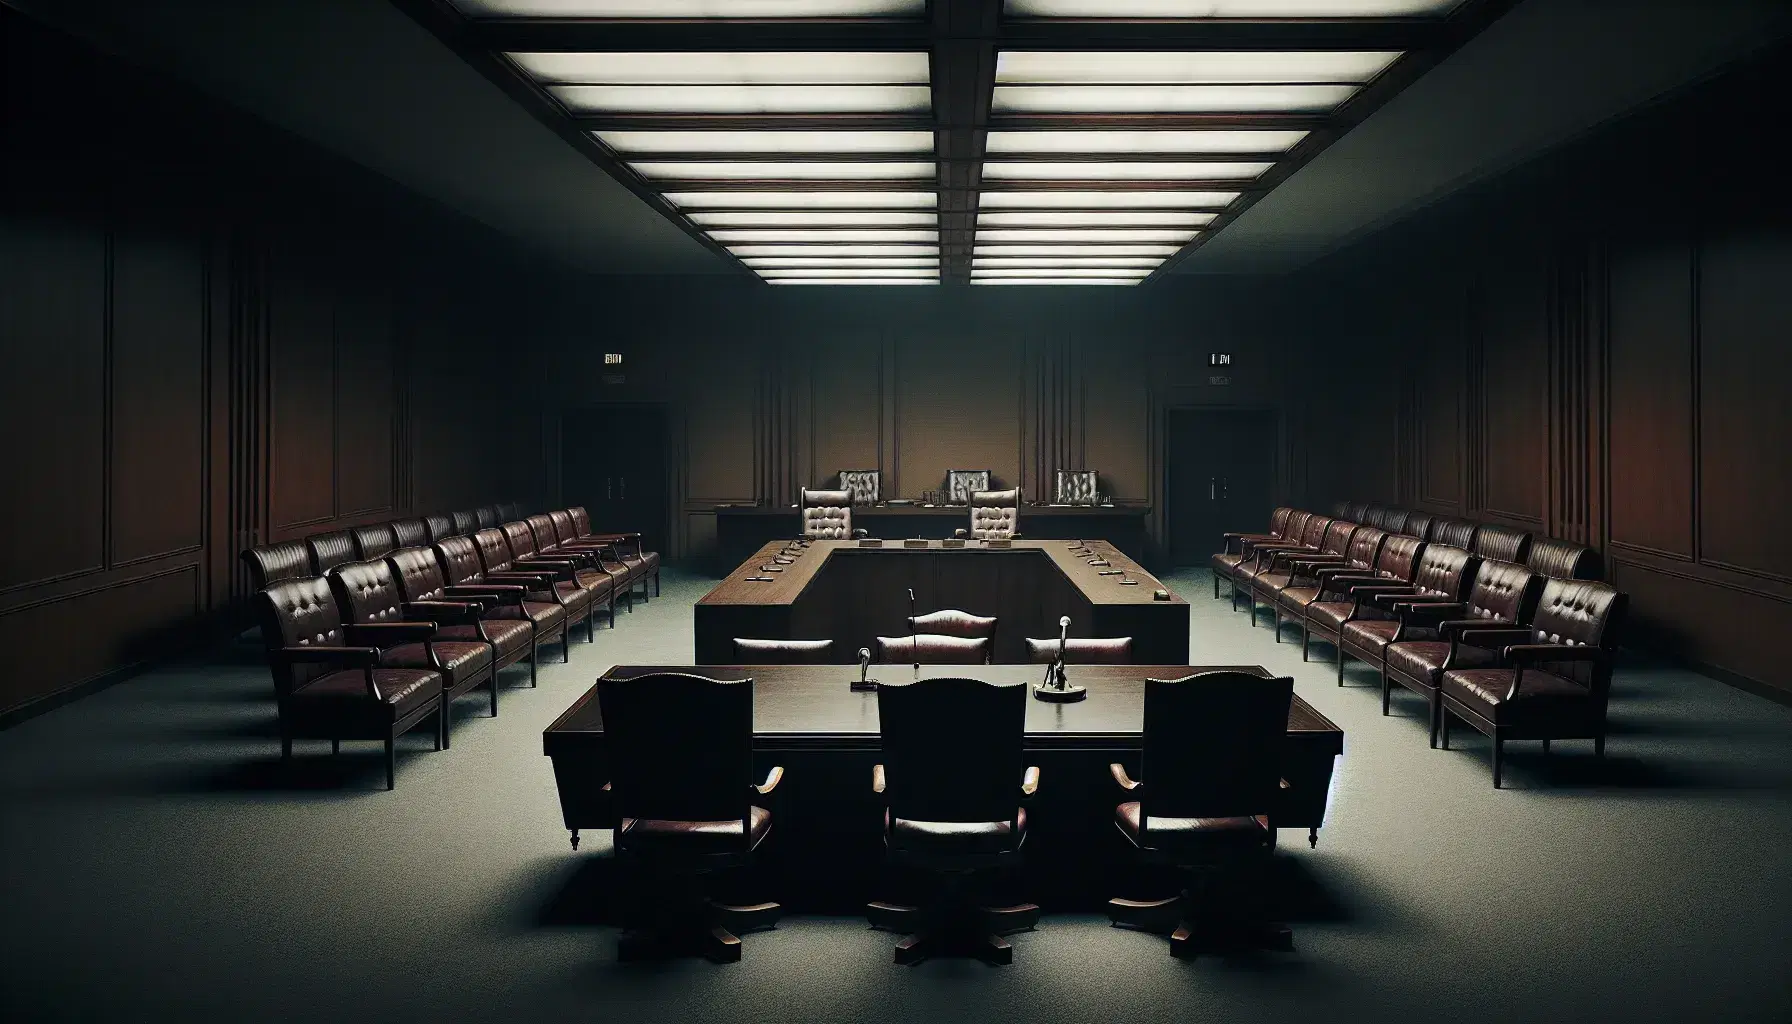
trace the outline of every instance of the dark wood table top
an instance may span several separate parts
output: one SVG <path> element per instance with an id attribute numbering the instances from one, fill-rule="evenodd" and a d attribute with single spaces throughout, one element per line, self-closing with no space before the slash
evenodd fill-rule
<path id="1" fill-rule="evenodd" d="M 886 540 L 881 547 L 862 547 L 855 541 L 815 541 L 789 557 L 789 565 L 776 563 L 792 542 L 776 541 L 762 546 L 699 601 L 698 605 L 776 605 L 793 603 L 831 557 L 895 557 L 928 554 L 958 557 L 1035 557 L 1042 552 L 1094 606 L 1157 605 L 1186 607 L 1186 601 L 1172 590 L 1168 601 L 1155 600 L 1154 591 L 1168 587 L 1128 556 L 1106 541 L 1032 540 L 1013 540 L 1010 547 L 992 547 L 970 540 L 962 547 L 946 548 L 940 540 L 927 541 L 927 547 L 905 547 L 902 540 Z M 1122 570 L 1119 576 L 1101 576 L 1102 570 Z M 1090 565 L 1092 557 L 1107 561 L 1108 565 Z M 770 583 L 751 580 L 757 576 L 772 576 Z M 1122 584 L 1120 580 L 1137 580 L 1137 585 Z"/>
<path id="2" fill-rule="evenodd" d="M 876 692 L 849 690 L 859 671 L 856 665 L 827 666 L 615 666 L 602 678 L 626 678 L 663 671 L 690 672 L 723 679 L 754 679 L 754 747 L 761 750 L 840 749 L 876 750 L 880 744 Z M 1142 745 L 1144 681 L 1148 678 L 1177 678 L 1194 672 L 1220 670 L 1247 672 L 1267 678 L 1271 674 L 1260 666 L 1129 665 L 1125 666 L 1068 666 L 1069 681 L 1089 688 L 1089 698 L 1078 703 L 1056 704 L 1028 699 L 1026 742 L 1027 749 L 1137 749 Z M 595 684 L 544 732 L 544 751 L 552 756 L 561 742 L 600 737 L 604 728 Z M 988 666 L 922 666 L 919 677 L 956 676 L 1002 683 L 1032 684 L 1043 679 L 1045 665 L 992 665 Z M 1332 745 L 1332 753 L 1342 753 L 1342 730 L 1296 695 L 1289 708 L 1289 737 L 1300 736 Z M 872 678 L 890 682 L 912 681 L 918 675 L 911 665 L 873 665 Z"/>

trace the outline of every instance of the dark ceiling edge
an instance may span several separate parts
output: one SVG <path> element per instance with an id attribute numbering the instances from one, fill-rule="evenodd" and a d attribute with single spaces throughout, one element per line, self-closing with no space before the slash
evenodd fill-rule
<path id="1" fill-rule="evenodd" d="M 447 0 L 388 0 L 391 4 L 424 28 L 541 123 L 553 131 L 610 178 L 618 182 L 693 239 L 723 259 L 736 273 L 756 281 L 763 280 L 729 251 L 707 235 L 612 152 L 572 118 L 518 70 L 484 47 L 473 30 L 473 23 L 448 4 Z"/>
<path id="2" fill-rule="evenodd" d="M 1409 51 L 1390 68 L 1337 110 L 1322 129 L 1315 130 L 1289 151 L 1281 162 L 1252 183 L 1255 190 L 1245 192 L 1227 211 L 1205 228 L 1195 240 L 1159 265 L 1141 284 L 1148 284 L 1172 275 L 1173 269 L 1338 140 L 1516 6 L 1519 0 L 1470 0 L 1446 20 L 1427 48 Z"/>

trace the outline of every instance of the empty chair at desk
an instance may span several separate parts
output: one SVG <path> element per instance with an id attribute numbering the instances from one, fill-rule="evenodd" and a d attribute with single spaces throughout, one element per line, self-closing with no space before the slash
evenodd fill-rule
<path id="1" fill-rule="evenodd" d="M 803 535 L 810 538 L 828 540 L 844 540 L 852 537 L 852 496 L 848 490 L 816 490 L 805 488 L 802 492 L 802 517 Z"/>
<path id="2" fill-rule="evenodd" d="M 917 616 L 911 616 L 907 620 L 911 632 L 919 634 L 932 634 L 976 639 L 994 637 L 999 618 L 992 616 L 980 616 L 957 609 L 943 609 Z"/>
<path id="3" fill-rule="evenodd" d="M 1130 664 L 1132 660 L 1132 637 L 1115 638 L 1069 638 L 1064 643 L 1064 659 L 1067 664 Z M 1059 652 L 1059 642 L 1056 638 L 1046 639 L 1026 638 L 1030 662 L 1037 664 L 1049 664 L 1055 661 Z"/>
<path id="4" fill-rule="evenodd" d="M 946 481 L 946 500 L 948 504 L 961 505 L 968 504 L 973 493 L 990 489 L 990 472 L 986 470 L 954 470 L 947 470 Z"/>
<path id="5" fill-rule="evenodd" d="M 1176 867 L 1195 875 L 1179 896 L 1149 901 L 1110 899 L 1109 912 L 1115 923 L 1171 932 L 1171 955 L 1189 956 L 1202 949 L 1239 945 L 1289 949 L 1288 929 L 1254 922 L 1239 896 L 1258 890 L 1253 885 L 1211 884 L 1217 874 L 1265 868 L 1276 837 L 1272 815 L 1280 798 L 1282 752 L 1292 694 L 1292 679 L 1218 671 L 1197 673 L 1175 680 L 1148 679 L 1145 684 L 1142 771 L 1135 781 L 1118 762 L 1109 769 L 1128 799 L 1115 809 L 1116 827 L 1147 861 Z"/>
<path id="6" fill-rule="evenodd" d="M 1053 501 L 1058 504 L 1079 505 L 1093 505 L 1097 503 L 1099 495 L 1097 473 L 1092 470 L 1058 470 L 1055 475 Z"/>
<path id="7" fill-rule="evenodd" d="M 778 665 L 831 664 L 833 642 L 829 640 L 807 640 L 734 638 L 736 663 L 746 665 Z"/>
<path id="8" fill-rule="evenodd" d="M 288 541 L 279 543 L 248 548 L 241 553 L 241 559 L 250 572 L 252 590 L 259 591 L 281 581 L 306 578 L 314 575 L 311 566 L 311 556 L 306 544 L 300 541 Z"/>
<path id="9" fill-rule="evenodd" d="M 870 903 L 866 913 L 874 926 L 911 934 L 895 948 L 894 962 L 908 965 L 932 955 L 972 955 L 993 964 L 1010 964 L 1013 950 L 999 935 L 1035 926 L 1039 908 L 1025 905 L 996 909 L 979 906 L 972 884 L 978 872 L 1018 865 L 1028 826 L 1023 802 L 1038 789 L 1040 769 L 1023 765 L 1023 741 L 1027 694 L 1025 686 L 956 678 L 937 678 L 878 686 L 882 763 L 873 766 L 871 788 L 884 802 L 883 837 L 890 864 L 918 869 L 941 878 L 939 892 L 923 907 Z"/>
<path id="10" fill-rule="evenodd" d="M 998 491 L 985 490 L 974 492 L 970 497 L 970 519 L 969 534 L 971 538 L 982 540 L 1010 540 L 1019 535 L 1018 520 L 1020 493 L 1017 488 Z"/>
<path id="11" fill-rule="evenodd" d="M 877 637 L 878 661 L 887 664 L 985 664 L 989 661 L 992 642 L 989 638 L 969 638 L 930 634 L 921 634 L 902 637 Z"/>
<path id="12" fill-rule="evenodd" d="M 881 501 L 881 490 L 880 471 L 875 469 L 842 469 L 838 475 L 839 488 L 849 493 L 851 505 L 866 505 L 875 504 Z"/>
<path id="13" fill-rule="evenodd" d="M 697 953 L 721 963 L 740 959 L 740 942 L 730 929 L 772 925 L 780 911 L 777 903 L 735 908 L 706 901 L 698 884 L 702 875 L 745 865 L 770 831 L 773 814 L 758 799 L 772 793 L 784 771 L 773 766 L 762 784 L 753 784 L 753 680 L 724 681 L 687 673 L 663 672 L 623 679 L 603 678 L 596 684 L 608 751 L 613 800 L 618 819 L 614 842 L 619 862 L 631 873 L 620 954 L 625 959 L 652 953 Z"/>

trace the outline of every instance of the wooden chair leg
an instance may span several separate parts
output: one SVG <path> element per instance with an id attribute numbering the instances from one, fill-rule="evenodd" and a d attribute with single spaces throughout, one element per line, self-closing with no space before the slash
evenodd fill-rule
<path id="1" fill-rule="evenodd" d="M 387 790 L 391 792 L 395 787 L 395 737 L 389 736 L 385 739 L 385 751 Z"/>
<path id="2" fill-rule="evenodd" d="M 445 692 L 440 696 L 438 711 L 436 718 L 437 729 L 436 744 L 436 751 L 448 750 L 450 745 L 449 726 L 449 718 L 451 703 Z"/>
<path id="3" fill-rule="evenodd" d="M 1428 723 L 1429 743 L 1430 749 L 1437 749 L 1438 742 L 1439 721 L 1442 715 L 1441 690 L 1434 690 L 1430 696 L 1428 711 Z"/>
<path id="4" fill-rule="evenodd" d="M 1280 644 L 1282 640 L 1283 617 L 1279 605 L 1274 610 L 1274 627 L 1275 634 L 1274 639 L 1275 643 Z"/>
<path id="5" fill-rule="evenodd" d="M 1212 583 L 1213 599 L 1217 600 L 1220 596 L 1219 585 L 1219 574 L 1215 571 L 1212 575 Z"/>
<path id="6" fill-rule="evenodd" d="M 340 751 L 340 738 L 332 738 L 331 743 L 331 752 L 333 756 L 339 755 Z"/>
<path id="7" fill-rule="evenodd" d="M 1336 669 L 1337 685 L 1341 688 L 1344 684 L 1344 670 L 1346 655 L 1340 643 L 1336 650 Z"/>
<path id="8" fill-rule="evenodd" d="M 488 682 L 488 686 L 490 693 L 489 705 L 491 717 L 495 718 L 498 714 L 498 706 L 499 690 L 497 678 L 497 671 L 495 661 Z"/>
<path id="9" fill-rule="evenodd" d="M 1501 788 L 1503 748 L 1503 739 L 1496 730 L 1492 740 L 1492 765 L 1493 785 L 1496 790 Z"/>
<path id="10" fill-rule="evenodd" d="M 1310 641 L 1310 632 L 1303 624 L 1302 641 L 1302 650 L 1301 654 L 1303 663 L 1309 661 Z"/>
<path id="11" fill-rule="evenodd" d="M 539 638 L 532 638 L 529 658 L 530 674 L 530 685 L 533 689 L 537 685 L 539 654 Z"/>
<path id="12" fill-rule="evenodd" d="M 1384 666 L 1381 676 L 1381 714 L 1385 717 L 1389 714 L 1391 691 L 1391 680 Z"/>
<path id="13" fill-rule="evenodd" d="M 1440 705 L 1437 730 L 1438 734 L 1438 746 L 1444 750 L 1449 750 L 1449 730 L 1450 714 L 1447 708 Z"/>
<path id="14" fill-rule="evenodd" d="M 1594 738 L 1594 750 L 1596 758 L 1603 758 L 1605 747 L 1605 734 L 1602 729 Z"/>
<path id="15" fill-rule="evenodd" d="M 1551 740 L 1547 737 L 1542 740 L 1542 751 L 1545 756 L 1549 755 L 1551 751 Z"/>

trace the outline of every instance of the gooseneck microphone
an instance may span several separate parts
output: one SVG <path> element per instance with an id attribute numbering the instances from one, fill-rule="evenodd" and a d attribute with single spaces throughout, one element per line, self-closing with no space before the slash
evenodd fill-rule
<path id="1" fill-rule="evenodd" d="M 1053 669 L 1055 677 L 1055 685 L 1060 690 L 1064 689 L 1067 681 L 1065 669 L 1065 662 L 1068 631 L 1071 624 L 1070 616 L 1065 615 L 1060 618 L 1059 623 L 1060 629 L 1059 646 L 1055 663 Z"/>
<path id="2" fill-rule="evenodd" d="M 912 588 L 907 589 L 910 608 L 909 618 L 911 634 L 911 652 L 914 663 L 913 667 L 917 673 L 919 668 L 918 651 L 918 640 L 915 611 L 915 595 Z"/>
<path id="3" fill-rule="evenodd" d="M 1066 669 L 1068 633 L 1071 625 L 1071 618 L 1065 614 L 1058 621 L 1060 633 L 1056 655 L 1048 667 L 1045 680 L 1034 688 L 1033 695 L 1035 699 L 1053 703 L 1072 703 L 1087 698 L 1087 688 L 1082 685 L 1071 686 L 1068 682 Z"/>
<path id="4" fill-rule="evenodd" d="M 869 679 L 868 674 L 872 656 L 869 648 L 863 647 L 858 650 L 858 657 L 860 676 L 856 682 L 851 683 L 849 689 L 855 691 L 862 691 L 875 690 L 877 685 L 876 681 Z"/>

